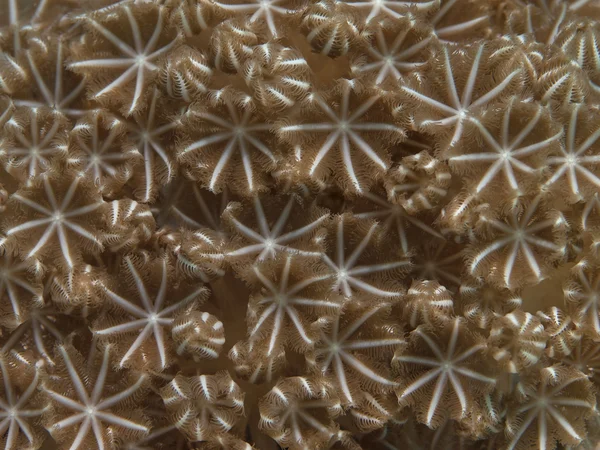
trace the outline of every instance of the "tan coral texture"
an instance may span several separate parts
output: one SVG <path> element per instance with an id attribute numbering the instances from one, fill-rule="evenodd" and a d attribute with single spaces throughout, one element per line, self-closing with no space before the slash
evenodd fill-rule
<path id="1" fill-rule="evenodd" d="M 0 0 L 0 450 L 600 450 L 600 0 Z"/>

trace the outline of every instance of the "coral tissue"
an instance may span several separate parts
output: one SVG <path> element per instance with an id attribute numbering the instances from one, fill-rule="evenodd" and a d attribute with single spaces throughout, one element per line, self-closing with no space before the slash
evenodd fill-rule
<path id="1" fill-rule="evenodd" d="M 65 449 L 72 450 L 404 450 L 600 450 L 600 7 L 600 0 L 0 0 L 0 447 L 9 450 Z"/>

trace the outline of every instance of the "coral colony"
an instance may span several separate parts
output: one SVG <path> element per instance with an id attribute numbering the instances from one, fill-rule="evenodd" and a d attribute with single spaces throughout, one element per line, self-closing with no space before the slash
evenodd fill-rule
<path id="1" fill-rule="evenodd" d="M 0 448 L 7 450 L 280 450 L 462 450 L 591 450 L 600 448 L 600 83 L 600 0 L 0 0 Z"/>

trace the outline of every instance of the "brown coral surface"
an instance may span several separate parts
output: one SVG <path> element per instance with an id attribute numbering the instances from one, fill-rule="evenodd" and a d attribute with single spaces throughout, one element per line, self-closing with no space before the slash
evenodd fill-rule
<path id="1" fill-rule="evenodd" d="M 449 449 L 525 450 L 600 450 L 600 0 L 0 0 L 0 448 L 7 450 L 360 450 Z"/>

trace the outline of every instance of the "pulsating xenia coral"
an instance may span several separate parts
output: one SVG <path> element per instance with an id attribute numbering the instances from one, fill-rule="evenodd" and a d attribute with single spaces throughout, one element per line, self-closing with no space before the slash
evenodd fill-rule
<path id="1" fill-rule="evenodd" d="M 591 0 L 0 0 L 0 446 L 6 450 L 68 449 L 73 450 L 390 450 L 394 449 L 593 450 L 600 442 L 600 2 Z"/>

